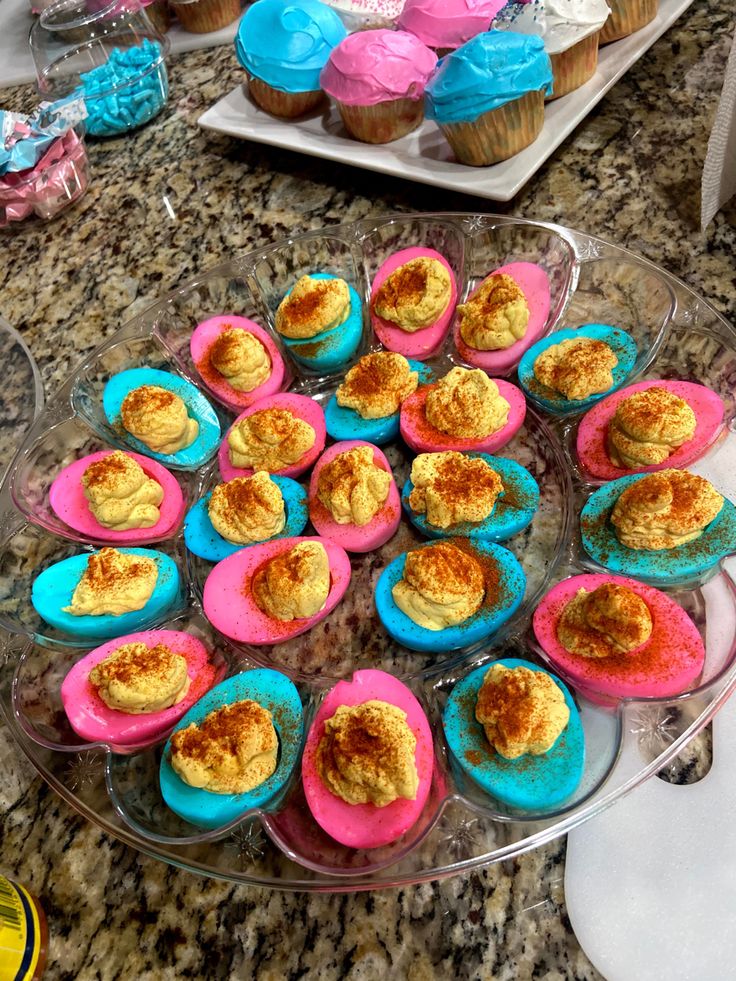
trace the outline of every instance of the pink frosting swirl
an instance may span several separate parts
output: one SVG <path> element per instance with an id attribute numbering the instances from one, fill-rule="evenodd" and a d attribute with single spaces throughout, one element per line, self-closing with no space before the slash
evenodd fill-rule
<path id="1" fill-rule="evenodd" d="M 397 23 L 401 29 L 412 33 L 427 45 L 440 48 L 456 48 L 480 33 L 488 31 L 492 20 L 505 4 L 507 0 L 407 0 Z"/>
<path id="2" fill-rule="evenodd" d="M 348 36 L 333 49 L 320 77 L 321 88 L 338 101 L 348 105 L 368 106 L 399 98 L 421 99 L 426 85 L 437 63 L 437 56 L 413 35 L 405 32 L 381 29 L 359 32 Z"/>

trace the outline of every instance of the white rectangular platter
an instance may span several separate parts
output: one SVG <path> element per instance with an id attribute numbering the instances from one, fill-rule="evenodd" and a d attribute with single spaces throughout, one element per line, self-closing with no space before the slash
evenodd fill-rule
<path id="1" fill-rule="evenodd" d="M 198 119 L 199 125 L 210 130 L 424 183 L 497 201 L 509 201 L 617 81 L 674 22 L 691 4 L 693 0 L 660 0 L 658 15 L 649 25 L 632 35 L 600 49 L 598 71 L 588 83 L 566 96 L 547 104 L 543 131 L 534 143 L 509 160 L 485 168 L 475 168 L 456 163 L 452 158 L 450 149 L 434 122 L 425 121 L 418 130 L 388 145 L 369 145 L 350 139 L 344 130 L 335 106 L 294 121 L 282 121 L 262 111 L 251 102 L 240 86 L 221 99 Z"/>
<path id="2" fill-rule="evenodd" d="M 36 74 L 33 60 L 30 50 L 28 38 L 33 19 L 31 14 L 29 0 L 0 0 L 0 87 L 22 84 L 36 81 Z M 232 43 L 239 23 L 235 22 L 219 31 L 205 34 L 196 34 L 185 31 L 175 23 L 168 33 L 173 54 Z"/>

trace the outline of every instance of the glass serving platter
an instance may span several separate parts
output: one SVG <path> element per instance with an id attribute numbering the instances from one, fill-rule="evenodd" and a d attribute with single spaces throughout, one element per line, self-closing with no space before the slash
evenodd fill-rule
<path id="1" fill-rule="evenodd" d="M 277 303 L 299 275 L 318 269 L 344 277 L 364 300 L 364 332 L 356 356 L 380 348 L 366 315 L 371 280 L 386 257 L 401 249 L 422 244 L 443 253 L 456 274 L 460 301 L 492 270 L 513 261 L 534 261 L 548 272 L 552 301 L 545 333 L 592 322 L 616 324 L 633 335 L 640 353 L 627 381 L 672 377 L 706 384 L 719 393 L 726 407 L 725 425 L 696 468 L 734 500 L 736 483 L 725 475 L 735 450 L 736 332 L 711 306 L 670 274 L 623 249 L 560 226 L 492 215 L 434 214 L 369 219 L 295 237 L 220 264 L 148 308 L 84 360 L 30 430 L 0 490 L 0 624 L 6 636 L 0 656 L 0 704 L 18 744 L 50 786 L 83 815 L 109 833 L 155 857 L 206 875 L 294 890 L 345 891 L 404 885 L 453 875 L 509 858 L 565 833 L 612 803 L 663 768 L 709 721 L 736 685 L 736 589 L 731 577 L 736 564 L 729 556 L 706 576 L 667 590 L 695 621 L 707 646 L 704 670 L 695 687 L 672 699 L 629 699 L 607 708 L 575 692 L 587 740 L 583 782 L 563 806 L 533 813 L 509 808 L 485 794 L 466 776 L 445 743 L 440 716 L 452 685 L 474 668 L 510 655 L 545 663 L 528 627 L 539 597 L 555 582 L 594 567 L 581 548 L 577 514 L 595 487 L 578 467 L 574 447 L 577 417 L 553 419 L 529 408 L 524 425 L 499 454 L 527 466 L 541 487 L 541 507 L 530 527 L 505 543 L 521 562 L 528 580 L 524 602 L 512 619 L 488 642 L 450 653 L 419 654 L 392 642 L 374 613 L 373 590 L 380 572 L 398 554 L 422 539 L 404 517 L 395 538 L 373 553 L 351 556 L 352 581 L 344 600 L 314 629 L 284 644 L 257 648 L 228 641 L 207 622 L 201 609 L 203 582 L 213 565 L 187 552 L 180 528 L 155 546 L 176 560 L 188 587 L 161 625 L 187 630 L 200 638 L 230 675 L 257 666 L 274 667 L 293 678 L 302 698 L 307 729 L 327 689 L 359 668 L 380 668 L 402 678 L 422 702 L 434 733 L 436 760 L 431 791 L 419 821 L 399 840 L 380 849 L 354 850 L 334 842 L 318 827 L 307 807 L 298 770 L 276 799 L 216 830 L 202 830 L 178 818 L 162 801 L 157 778 L 163 739 L 153 748 L 118 754 L 102 743 L 86 743 L 69 728 L 58 691 L 68 669 L 92 647 L 46 626 L 29 603 L 32 580 L 49 564 L 94 545 L 60 521 L 49 505 L 48 489 L 58 471 L 80 456 L 107 447 L 125 447 L 124 437 L 107 423 L 100 404 L 103 385 L 114 372 L 144 365 L 177 372 L 197 384 L 219 413 L 224 430 L 233 417 L 199 378 L 189 354 L 189 337 L 197 323 L 221 313 L 249 316 L 268 330 L 287 361 L 289 389 L 326 403 L 348 366 L 331 376 L 308 371 L 291 361 L 272 328 Z M 216 460 L 197 471 L 174 471 L 189 504 L 216 483 Z M 385 448 L 400 487 L 408 476 L 411 454 L 399 439 Z M 426 362 L 441 374 L 460 360 L 450 333 L 443 349 Z"/>

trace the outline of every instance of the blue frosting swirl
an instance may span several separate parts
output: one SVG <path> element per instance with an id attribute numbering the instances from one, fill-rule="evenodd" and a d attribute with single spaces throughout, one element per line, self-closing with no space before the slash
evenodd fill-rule
<path id="1" fill-rule="evenodd" d="M 248 73 L 278 90 L 291 93 L 320 90 L 319 76 L 333 48 L 348 35 L 338 13 L 319 0 L 256 0 L 241 19 L 235 42 L 238 60 Z"/>
<path id="2" fill-rule="evenodd" d="M 493 30 L 478 35 L 440 61 L 437 71 L 426 88 L 426 116 L 441 124 L 473 121 L 486 112 L 497 108 L 529 92 L 543 89 L 546 95 L 552 94 L 552 69 L 542 38 L 508 31 Z"/>

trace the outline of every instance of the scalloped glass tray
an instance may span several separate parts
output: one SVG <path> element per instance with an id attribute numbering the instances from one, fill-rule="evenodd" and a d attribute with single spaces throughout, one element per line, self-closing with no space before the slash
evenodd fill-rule
<path id="1" fill-rule="evenodd" d="M 101 412 L 101 391 L 111 373 L 140 365 L 166 368 L 190 378 L 217 405 L 191 363 L 188 340 L 196 323 L 223 312 L 251 317 L 272 333 L 277 302 L 300 274 L 317 269 L 345 277 L 367 303 L 372 277 L 388 255 L 408 246 L 426 245 L 442 253 L 456 272 L 460 301 L 492 270 L 510 261 L 535 261 L 548 272 L 553 299 L 546 332 L 591 322 L 615 323 L 634 335 L 640 353 L 629 380 L 676 377 L 709 385 L 724 399 L 727 423 L 696 468 L 734 500 L 736 481 L 729 476 L 735 451 L 736 332 L 713 308 L 673 276 L 625 250 L 559 226 L 491 215 L 439 214 L 376 218 L 296 237 L 220 264 L 150 307 L 89 356 L 69 378 L 29 432 L 0 491 L 0 625 L 8 633 L 0 658 L 0 703 L 14 737 L 44 779 L 77 810 L 107 832 L 153 856 L 204 874 L 287 889 L 337 891 L 403 885 L 452 875 L 508 858 L 569 831 L 659 771 L 705 726 L 736 685 L 736 588 L 731 580 L 736 564 L 729 556 L 709 576 L 668 590 L 698 624 L 706 645 L 706 664 L 696 687 L 672 699 L 628 700 L 611 709 L 575 693 L 586 735 L 586 764 L 582 783 L 571 799 L 551 812 L 518 812 L 495 801 L 470 782 L 446 747 L 440 719 L 448 691 L 467 671 L 504 655 L 541 659 L 529 632 L 530 616 L 540 596 L 556 581 L 594 566 L 580 548 L 576 515 L 595 486 L 587 483 L 574 458 L 575 418 L 545 419 L 530 408 L 524 426 L 500 453 L 527 466 L 541 487 L 541 507 L 530 528 L 506 542 L 523 565 L 529 583 L 522 608 L 490 642 L 460 651 L 429 655 L 408 651 L 390 640 L 374 613 L 373 588 L 381 569 L 420 537 L 404 517 L 396 537 L 372 554 L 352 556 L 353 578 L 343 602 L 309 633 L 271 648 L 250 648 L 224 640 L 207 622 L 201 610 L 202 584 L 211 566 L 185 551 L 180 528 L 156 547 L 173 556 L 189 585 L 189 593 L 161 625 L 186 629 L 200 637 L 232 673 L 265 664 L 290 674 L 302 694 L 307 729 L 327 688 L 359 668 L 378 667 L 403 678 L 423 703 L 435 735 L 436 764 L 431 792 L 419 821 L 401 840 L 378 850 L 356 851 L 337 844 L 318 828 L 307 808 L 298 771 L 276 800 L 224 827 L 204 832 L 178 818 L 163 803 L 156 779 L 163 740 L 153 748 L 124 755 L 77 738 L 65 718 L 58 690 L 65 673 L 89 648 L 43 624 L 29 602 L 31 582 L 44 567 L 90 544 L 56 517 L 48 502 L 49 485 L 58 471 L 83 454 L 124 444 Z M 290 370 L 289 387 L 325 403 L 343 376 L 310 374 L 291 361 L 279 343 Z M 190 503 L 217 481 L 215 460 L 199 471 L 175 473 Z M 399 440 L 386 449 L 400 486 L 407 477 L 411 456 Z M 442 372 L 459 361 L 450 333 L 444 348 L 427 362 Z M 361 354 L 379 347 L 365 315 Z M 218 405 L 224 428 L 233 415 Z"/>

